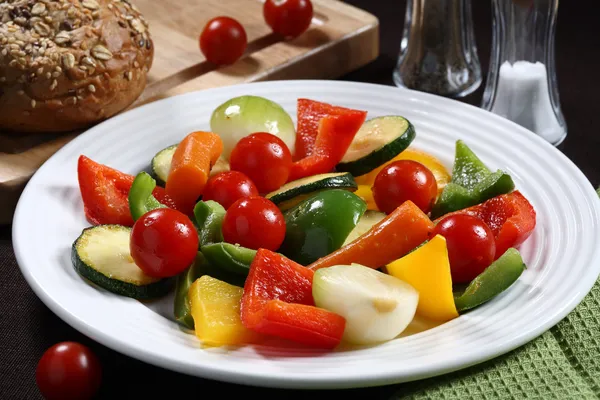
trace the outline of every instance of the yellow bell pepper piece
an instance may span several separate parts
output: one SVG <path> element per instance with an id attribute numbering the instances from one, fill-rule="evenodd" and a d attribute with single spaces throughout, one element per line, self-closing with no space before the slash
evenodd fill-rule
<path id="1" fill-rule="evenodd" d="M 385 164 L 364 175 L 355 178 L 356 183 L 358 184 L 360 190 L 360 185 L 366 185 L 370 188 L 373 184 L 378 173 L 388 164 L 400 160 L 412 160 L 421 163 L 431 171 L 436 179 L 438 190 L 438 196 L 446 185 L 446 184 L 450 182 L 451 176 L 446 167 L 435 157 L 423 151 L 410 148 L 408 148 L 402 152 Z"/>
<path id="2" fill-rule="evenodd" d="M 241 287 L 234 286 L 209 276 L 205 275 L 196 280 L 190 287 L 188 294 L 192 316 L 194 320 L 196 336 L 207 346 L 237 345 L 253 343 L 258 339 L 258 334 L 243 327 L 240 316 L 240 304 L 243 292 Z"/>
<path id="3" fill-rule="evenodd" d="M 366 202 L 368 210 L 372 210 L 379 211 L 379 210 L 374 199 L 372 191 L 370 186 L 366 185 L 358 185 L 358 189 L 353 193 L 355 194 L 361 198 Z"/>
<path id="4" fill-rule="evenodd" d="M 429 319 L 437 321 L 448 321 L 459 316 L 454 302 L 450 267 L 446 243 L 446 239 L 442 235 L 437 235 L 428 242 L 411 253 L 387 265 L 387 273 L 406 282 L 415 288 L 419 293 L 419 302 L 417 308 L 417 314 Z"/>

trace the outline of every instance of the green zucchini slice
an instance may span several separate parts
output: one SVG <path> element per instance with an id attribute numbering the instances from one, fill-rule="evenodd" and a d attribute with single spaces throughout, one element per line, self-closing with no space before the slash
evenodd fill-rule
<path id="1" fill-rule="evenodd" d="M 343 189 L 355 192 L 358 187 L 352 175 L 346 172 L 340 172 L 336 173 L 328 173 L 311 176 L 286 183 L 279 189 L 268 194 L 265 197 L 277 205 L 281 210 L 286 210 L 292 207 L 311 196 L 323 190 L 330 189 Z"/>
<path id="2" fill-rule="evenodd" d="M 414 127 L 408 120 L 400 116 L 382 116 L 370 120 L 364 123 L 356 135 L 349 148 L 340 163 L 336 166 L 336 170 L 342 172 L 348 172 L 356 177 L 366 174 L 391 160 L 410 146 L 416 135 Z"/>
<path id="3" fill-rule="evenodd" d="M 346 239 L 343 245 L 344 246 L 350 243 L 369 231 L 372 227 L 378 223 L 386 217 L 386 214 L 382 212 L 373 210 L 367 210 L 359 220 L 356 226 L 350 233 Z"/>
<path id="4" fill-rule="evenodd" d="M 116 294 L 141 300 L 145 300 L 160 297 L 168 293 L 172 287 L 173 279 L 161 279 L 148 276 L 136 265 L 130 254 L 130 240 L 131 228 L 118 225 L 99 225 L 84 229 L 82 233 L 72 246 L 71 258 L 75 270 L 83 277 L 104 289 Z"/>
<path id="5" fill-rule="evenodd" d="M 168 147 L 160 151 L 153 157 L 151 165 L 152 172 L 159 185 L 164 185 L 168 177 L 170 170 L 172 159 L 177 147 L 177 144 Z"/>

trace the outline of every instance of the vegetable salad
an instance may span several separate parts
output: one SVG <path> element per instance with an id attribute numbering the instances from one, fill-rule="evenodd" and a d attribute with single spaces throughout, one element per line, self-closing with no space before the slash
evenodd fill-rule
<path id="1" fill-rule="evenodd" d="M 398 338 L 416 317 L 442 324 L 484 304 L 512 286 L 526 268 L 517 248 L 533 233 L 537 213 L 504 170 L 492 171 L 461 139 L 456 142 L 454 162 L 451 172 L 435 157 L 411 146 L 418 132 L 410 121 L 400 115 L 368 118 L 367 112 L 303 98 L 297 100 L 297 125 L 279 104 L 263 97 L 243 96 L 228 100 L 213 111 L 209 131 L 194 131 L 166 149 L 159 149 L 150 163 L 152 172 L 129 175 L 81 155 L 78 164 L 78 177 L 86 218 L 91 224 L 72 245 L 72 264 L 81 276 L 111 293 L 143 300 L 160 298 L 174 291 L 173 318 L 203 343 L 212 346 L 251 344 L 274 338 L 320 349 L 335 349 L 341 344 L 372 345 Z"/>

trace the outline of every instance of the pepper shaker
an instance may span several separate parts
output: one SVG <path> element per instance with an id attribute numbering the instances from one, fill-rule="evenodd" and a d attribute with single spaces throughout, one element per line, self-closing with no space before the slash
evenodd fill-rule
<path id="1" fill-rule="evenodd" d="M 450 97 L 462 97 L 476 90 L 481 84 L 481 69 L 474 37 L 470 0 L 408 0 L 405 16 L 405 22 L 398 63 L 393 75 L 396 85 L 402 87 Z"/>
<path id="2" fill-rule="evenodd" d="M 567 127 L 561 109 L 555 68 L 554 41 L 559 0 L 492 0 L 493 8 L 493 38 L 490 65 L 481 107 L 517 123 L 539 135 L 557 147 L 567 136 Z"/>

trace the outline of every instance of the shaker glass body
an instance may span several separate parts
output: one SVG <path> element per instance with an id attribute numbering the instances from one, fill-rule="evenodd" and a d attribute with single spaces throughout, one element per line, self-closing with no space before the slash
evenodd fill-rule
<path id="1" fill-rule="evenodd" d="M 554 43 L 558 6 L 559 0 L 492 0 L 493 8 L 493 38 L 491 60 L 481 108 L 486 109 L 513 121 L 534 132 L 554 145 L 560 144 L 566 136 L 567 129 L 560 105 L 555 68 Z"/>
<path id="2" fill-rule="evenodd" d="M 393 75 L 396 86 L 452 97 L 462 97 L 476 90 L 481 83 L 481 71 L 473 31 L 470 0 L 408 0 L 406 9 L 404 29 L 398 63 Z"/>

